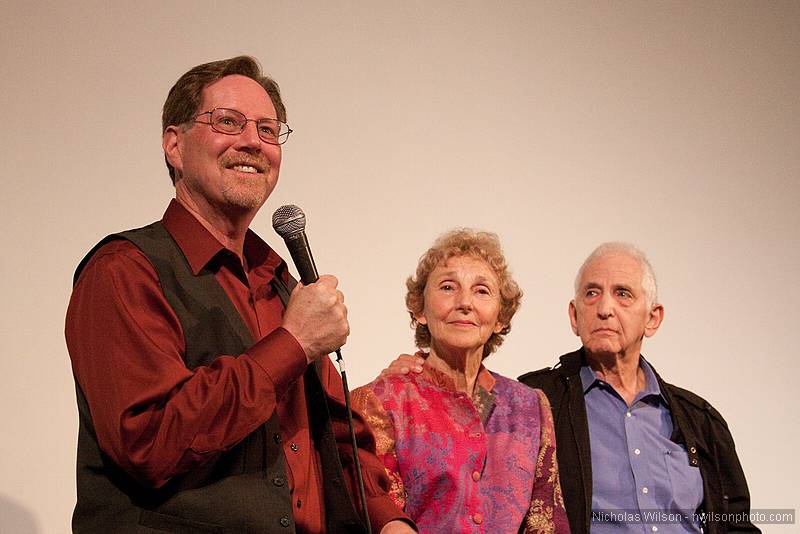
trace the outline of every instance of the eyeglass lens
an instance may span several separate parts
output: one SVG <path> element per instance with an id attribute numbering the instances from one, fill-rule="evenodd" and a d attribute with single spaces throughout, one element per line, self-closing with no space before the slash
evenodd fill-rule
<path id="1" fill-rule="evenodd" d="M 211 115 L 211 124 L 214 129 L 222 133 L 231 134 L 240 134 L 244 129 L 248 121 L 255 121 L 259 137 L 266 142 L 271 143 L 281 143 L 285 141 L 290 131 L 285 123 L 274 119 L 259 119 L 261 120 L 248 119 L 245 115 L 238 111 L 225 108 L 216 108 Z"/>

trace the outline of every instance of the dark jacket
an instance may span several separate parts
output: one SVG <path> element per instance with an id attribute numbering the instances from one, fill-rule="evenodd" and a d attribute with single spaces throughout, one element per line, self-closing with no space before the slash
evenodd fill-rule
<path id="1" fill-rule="evenodd" d="M 730 532 L 761 532 L 749 521 L 740 517 L 750 511 L 750 499 L 745 477 L 737 456 L 733 440 L 724 419 L 707 401 L 689 391 L 664 382 L 654 369 L 661 390 L 670 408 L 674 430 L 671 440 L 685 447 L 691 464 L 699 466 L 703 482 L 704 498 L 700 511 L 708 514 L 704 532 L 715 534 Z M 580 350 L 561 356 L 559 365 L 521 375 L 519 380 L 529 386 L 542 389 L 546 394 L 552 406 L 556 432 L 557 454 L 566 509 L 573 534 L 589 533 L 591 524 L 592 490 L 592 476 L 589 429 L 582 385 L 579 373 L 586 361 L 584 350 Z M 721 520 L 713 520 L 716 514 L 726 514 Z"/>

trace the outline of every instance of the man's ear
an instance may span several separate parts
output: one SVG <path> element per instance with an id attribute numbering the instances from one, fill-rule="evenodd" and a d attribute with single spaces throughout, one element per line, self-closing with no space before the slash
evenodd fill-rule
<path id="1" fill-rule="evenodd" d="M 162 146 L 166 159 L 175 170 L 177 176 L 180 171 L 182 173 L 181 137 L 183 133 L 180 127 L 172 125 L 167 127 L 162 136 Z"/>
<path id="2" fill-rule="evenodd" d="M 580 336 L 578 329 L 577 316 L 577 311 L 574 299 L 569 304 L 568 312 L 573 333 L 577 336 Z"/>
<path id="3" fill-rule="evenodd" d="M 656 303 L 650 311 L 646 325 L 644 334 L 647 338 L 653 336 L 664 319 L 664 306 Z"/>

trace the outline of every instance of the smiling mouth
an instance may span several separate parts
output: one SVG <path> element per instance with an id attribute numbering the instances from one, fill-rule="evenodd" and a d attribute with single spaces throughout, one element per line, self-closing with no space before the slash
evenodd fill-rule
<path id="1" fill-rule="evenodd" d="M 248 165 L 244 165 L 238 164 L 240 165 L 234 165 L 229 168 L 238 172 L 246 173 L 251 174 L 256 174 L 260 172 L 260 170 L 254 166 Z"/>

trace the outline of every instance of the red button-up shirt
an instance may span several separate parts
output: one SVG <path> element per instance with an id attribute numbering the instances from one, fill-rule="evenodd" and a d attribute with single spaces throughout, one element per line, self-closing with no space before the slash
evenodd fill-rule
<path id="1" fill-rule="evenodd" d="M 320 462 L 310 437 L 303 377 L 307 365 L 305 353 L 293 336 L 281 327 L 283 307 L 270 282 L 282 259 L 256 235 L 248 230 L 244 246 L 245 264 L 209 233 L 182 205 L 172 200 L 161 222 L 183 251 L 195 275 L 213 259 L 222 265 L 214 275 L 248 326 L 255 344 L 242 354 L 221 355 L 210 365 L 188 370 L 182 358 L 185 347 L 180 322 L 164 296 L 155 270 L 142 252 L 129 241 L 119 240 L 106 244 L 95 253 L 82 272 L 73 291 L 66 319 L 66 337 L 75 376 L 88 402 L 99 445 L 122 468 L 145 485 L 159 487 L 173 477 L 205 462 L 209 455 L 228 450 L 260 426 L 277 410 L 295 519 L 299 532 L 324 533 L 325 524 Z M 378 532 L 385 522 L 402 517 L 382 489 L 386 484 L 381 463 L 372 453 L 360 450 L 372 525 Z M 324 358 L 322 383 L 329 396 L 344 404 L 341 380 L 328 358 Z M 345 420 L 332 421 L 338 443 L 349 444 L 349 433 Z M 372 444 L 371 436 L 359 416 L 355 418 L 359 443 Z"/>

